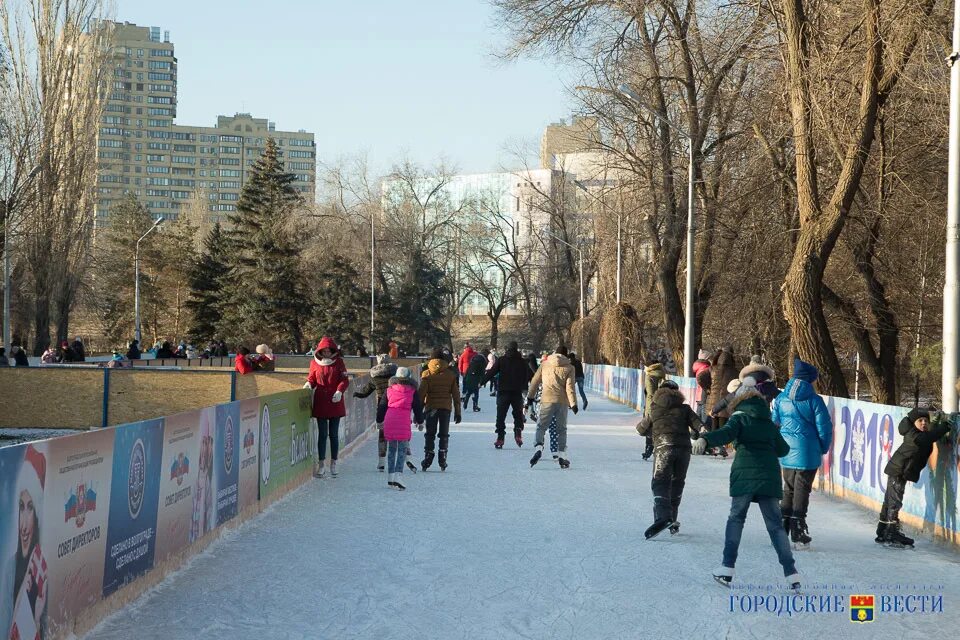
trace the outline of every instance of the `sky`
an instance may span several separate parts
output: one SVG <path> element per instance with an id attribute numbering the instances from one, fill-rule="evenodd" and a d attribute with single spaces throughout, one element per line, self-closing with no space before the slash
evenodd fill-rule
<path id="1" fill-rule="evenodd" d="M 431 167 L 442 158 L 462 172 L 484 172 L 522 165 L 512 150 L 520 146 L 534 153 L 544 126 L 568 116 L 570 101 L 556 63 L 533 60 L 502 62 L 493 57 L 504 37 L 486 0 L 418 0 L 403 2 L 380 0 L 115 0 L 117 20 L 169 30 L 178 60 L 178 124 L 214 125 L 217 115 L 244 112 L 276 122 L 279 130 L 307 130 L 316 134 L 318 163 L 335 163 L 339 158 L 365 153 L 373 169 L 383 173 L 404 157 Z"/>

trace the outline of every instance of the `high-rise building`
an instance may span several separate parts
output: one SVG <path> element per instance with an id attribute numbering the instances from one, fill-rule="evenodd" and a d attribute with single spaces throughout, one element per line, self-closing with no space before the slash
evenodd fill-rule
<path id="1" fill-rule="evenodd" d="M 186 209 L 205 211 L 209 222 L 216 221 L 234 210 L 251 168 L 261 154 L 268 138 L 274 138 L 281 150 L 286 169 L 296 176 L 295 187 L 309 203 L 314 201 L 316 181 L 316 159 L 314 135 L 302 130 L 297 132 L 277 131 L 274 123 L 244 113 L 217 117 L 216 126 L 204 127 L 176 124 L 178 61 L 168 32 L 162 33 L 159 27 L 142 27 L 128 23 L 102 23 L 103 27 L 113 29 L 110 83 L 98 139 L 98 199 L 96 209 L 96 225 L 103 226 L 111 206 L 129 193 L 135 194 L 157 217 L 175 218 Z"/>

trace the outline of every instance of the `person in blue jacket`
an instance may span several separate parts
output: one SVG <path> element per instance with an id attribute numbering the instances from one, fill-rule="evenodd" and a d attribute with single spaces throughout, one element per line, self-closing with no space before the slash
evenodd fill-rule
<path id="1" fill-rule="evenodd" d="M 833 427 L 830 415 L 825 403 L 813 387 L 813 383 L 818 377 L 818 371 L 814 366 L 797 358 L 794 363 L 793 375 L 782 392 L 775 398 L 772 408 L 772 420 L 780 426 L 781 434 L 790 447 L 790 452 L 781 459 L 784 485 L 781 505 L 784 527 L 797 547 L 807 547 L 811 540 L 806 520 L 810 494 L 815 476 L 825 454 L 829 451 L 832 441 Z"/>

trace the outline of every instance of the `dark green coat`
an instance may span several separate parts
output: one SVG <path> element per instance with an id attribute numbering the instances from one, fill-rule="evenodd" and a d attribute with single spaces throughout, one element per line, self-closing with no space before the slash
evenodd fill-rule
<path id="1" fill-rule="evenodd" d="M 777 426 L 772 422 L 769 407 L 763 397 L 755 392 L 749 392 L 736 400 L 731 407 L 731 417 L 722 429 L 703 435 L 709 446 L 721 446 L 735 441 L 736 454 L 730 472 L 730 497 L 749 495 L 782 498 L 782 482 L 779 458 L 785 456 L 790 450 L 789 446 L 781 435 Z"/>

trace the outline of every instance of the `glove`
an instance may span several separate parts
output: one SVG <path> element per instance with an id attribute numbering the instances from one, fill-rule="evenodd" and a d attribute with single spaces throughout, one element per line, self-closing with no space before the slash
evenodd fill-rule
<path id="1" fill-rule="evenodd" d="M 703 438 L 698 438 L 692 445 L 692 453 L 695 455 L 703 455 L 707 448 L 707 441 Z"/>
<path id="2" fill-rule="evenodd" d="M 421 432 L 424 430 L 424 424 L 422 423 L 418 423 L 417 426 L 417 430 Z"/>
<path id="3" fill-rule="evenodd" d="M 461 414 L 457 413 L 455 416 L 454 421 L 455 424 L 460 424 L 462 419 L 462 418 Z"/>
<path id="4" fill-rule="evenodd" d="M 309 382 L 306 382 L 303 387 L 305 389 L 310 389 L 312 388 Z"/>
<path id="5" fill-rule="evenodd" d="M 700 429 L 699 433 L 702 435 L 708 433 L 708 428 L 707 430 L 706 426 L 702 426 Z"/>
<path id="6" fill-rule="evenodd" d="M 342 392 L 338 390 L 338 391 L 334 392 L 333 396 L 332 397 L 332 402 L 334 403 L 338 403 L 342 400 L 343 396 Z"/>
<path id="7" fill-rule="evenodd" d="M 376 425 L 377 430 L 383 430 L 384 424 L 381 422 L 377 422 Z"/>
<path id="8" fill-rule="evenodd" d="M 577 405 L 574 405 L 570 407 L 571 411 L 576 415 L 578 413 L 579 409 Z"/>
<path id="9" fill-rule="evenodd" d="M 939 411 L 935 411 L 931 417 L 931 423 L 937 423 L 942 422 L 947 418 L 946 414 L 942 411 L 938 410 Z"/>

